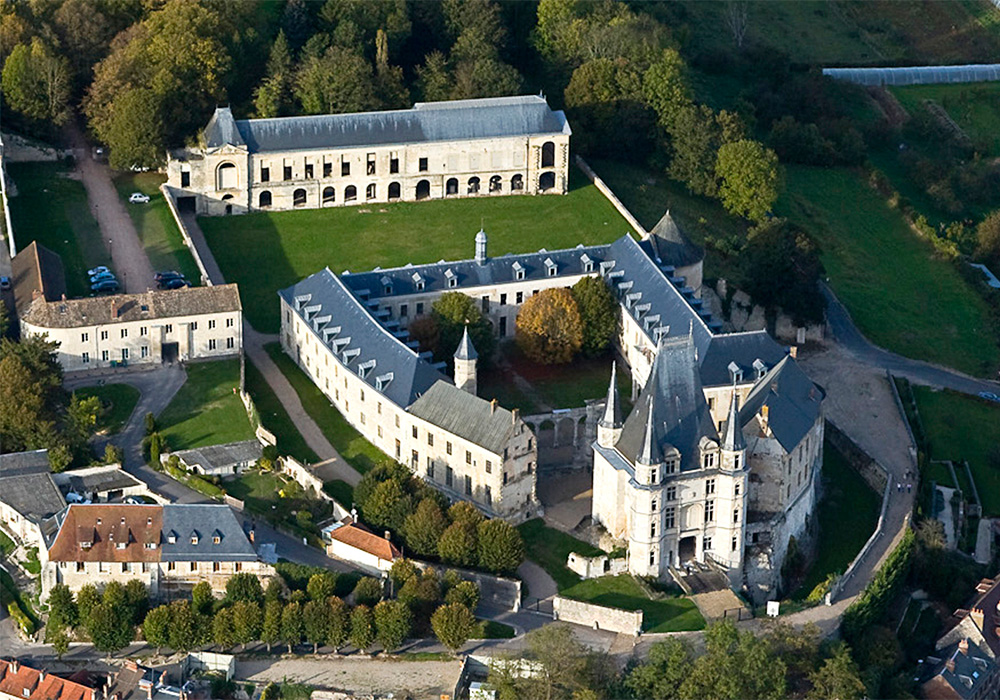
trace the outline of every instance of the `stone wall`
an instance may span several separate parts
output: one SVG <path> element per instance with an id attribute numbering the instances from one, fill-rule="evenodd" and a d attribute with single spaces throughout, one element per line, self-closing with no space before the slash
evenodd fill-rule
<path id="1" fill-rule="evenodd" d="M 608 200 L 633 228 L 636 232 L 643 236 L 647 236 L 647 231 L 617 197 L 610 188 L 590 167 L 581 156 L 577 155 L 574 158 L 576 164 L 593 183 L 596 187 Z"/>
<path id="2" fill-rule="evenodd" d="M 3 156 L 6 162 L 53 162 L 72 154 L 72 149 L 60 149 L 10 133 L 2 134 Z"/>
<path id="3" fill-rule="evenodd" d="M 572 551 L 568 556 L 566 566 L 572 571 L 585 579 L 596 578 L 606 575 L 616 575 L 628 572 L 628 561 L 626 557 L 610 558 L 606 554 L 593 557 L 586 557 Z"/>
<path id="4" fill-rule="evenodd" d="M 160 189 L 167 203 L 171 213 L 178 228 L 187 247 L 191 253 L 199 269 L 201 276 L 201 284 L 207 286 L 212 286 L 213 283 L 195 245 L 179 212 L 174 193 L 174 189 L 165 184 L 161 184 Z"/>
<path id="5" fill-rule="evenodd" d="M 885 488 L 888 478 L 885 469 L 874 459 L 855 443 L 832 422 L 828 418 L 826 435 L 830 442 L 846 459 L 852 468 L 856 470 L 876 493 L 882 493 Z"/>
<path id="6" fill-rule="evenodd" d="M 553 615 L 554 619 L 590 627 L 594 629 L 611 631 L 636 636 L 641 634 L 643 619 L 643 611 L 629 611 L 617 608 L 607 607 L 556 596 L 554 600 Z"/>
<path id="7" fill-rule="evenodd" d="M 597 424 L 602 416 L 605 402 L 601 400 L 587 400 L 585 407 L 566 409 L 557 409 L 547 413 L 538 414 L 522 417 L 537 437 L 538 453 L 538 466 L 542 471 L 547 467 L 568 467 L 585 468 L 591 464 L 593 459 L 592 445 L 597 437 Z"/>

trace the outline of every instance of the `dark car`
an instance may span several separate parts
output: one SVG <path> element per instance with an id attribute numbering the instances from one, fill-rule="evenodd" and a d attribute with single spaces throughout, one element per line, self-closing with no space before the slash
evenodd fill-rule
<path id="1" fill-rule="evenodd" d="M 11 281 L 9 276 L 0 276 L 0 290 L 10 290 L 12 286 Z"/>
<path id="2" fill-rule="evenodd" d="M 170 278 L 165 280 L 161 280 L 158 286 L 160 289 L 169 290 L 177 289 L 183 287 L 190 287 L 191 283 L 183 278 Z"/>
<path id="3" fill-rule="evenodd" d="M 91 290 L 95 292 L 115 292 L 119 290 L 120 286 L 117 280 L 111 279 L 105 279 L 91 285 Z"/>
<path id="4" fill-rule="evenodd" d="M 183 278 L 182 274 L 176 271 L 161 271 L 155 273 L 154 278 L 157 281 L 163 281 L 168 279 L 177 278 Z"/>

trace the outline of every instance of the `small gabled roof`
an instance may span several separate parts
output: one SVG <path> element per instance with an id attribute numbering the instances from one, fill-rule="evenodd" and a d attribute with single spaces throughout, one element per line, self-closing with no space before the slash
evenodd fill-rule
<path id="1" fill-rule="evenodd" d="M 760 379 L 750 392 L 740 413 L 740 422 L 745 426 L 754 420 L 764 406 L 768 407 L 768 425 L 774 436 L 785 450 L 789 452 L 796 448 L 818 419 L 825 392 L 811 380 L 790 356 L 786 356 L 772 369 Z"/>
<path id="2" fill-rule="evenodd" d="M 671 215 L 668 209 L 650 232 L 646 240 L 654 257 L 664 264 L 679 267 L 685 267 L 701 261 L 704 257 L 704 251 L 692 242 L 681 230 Z"/>
<path id="3" fill-rule="evenodd" d="M 365 528 L 348 520 L 347 523 L 330 531 L 330 539 L 340 542 L 359 550 L 375 556 L 390 563 L 401 556 L 400 550 L 387 539 L 376 535 Z"/>
<path id="4" fill-rule="evenodd" d="M 729 367 L 732 362 L 739 367 L 743 375 L 742 383 L 749 383 L 756 380 L 756 371 L 753 365 L 756 360 L 761 360 L 768 369 L 774 368 L 788 353 L 786 347 L 779 344 L 764 330 L 723 334 L 713 336 L 706 350 L 700 358 L 701 368 L 701 378 L 703 385 L 709 387 L 731 385 L 733 380 Z"/>

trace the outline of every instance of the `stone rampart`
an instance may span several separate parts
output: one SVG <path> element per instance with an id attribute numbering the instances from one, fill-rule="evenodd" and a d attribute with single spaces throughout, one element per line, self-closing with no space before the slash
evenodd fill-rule
<path id="1" fill-rule="evenodd" d="M 164 183 L 160 189 L 168 205 L 168 207 L 187 247 L 190 251 L 199 269 L 202 279 L 202 284 L 211 287 L 213 283 L 194 243 L 179 211 L 171 188 Z"/>
<path id="2" fill-rule="evenodd" d="M 581 156 L 577 155 L 574 158 L 577 165 L 614 207 L 633 228 L 638 233 L 643 236 L 647 236 L 647 231 L 617 197 L 610 188 L 590 167 Z"/>
<path id="3" fill-rule="evenodd" d="M 631 611 L 598 605 L 556 596 L 554 599 L 553 614 L 554 619 L 587 626 L 594 629 L 611 631 L 636 636 L 641 634 L 643 619 L 643 611 Z"/>

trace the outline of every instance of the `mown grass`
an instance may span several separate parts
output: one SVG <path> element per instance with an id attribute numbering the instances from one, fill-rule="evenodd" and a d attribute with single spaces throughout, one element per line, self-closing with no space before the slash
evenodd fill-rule
<path id="1" fill-rule="evenodd" d="M 642 630 L 646 632 L 669 632 L 699 630 L 705 628 L 705 621 L 694 602 L 687 598 L 679 597 L 664 598 L 655 600 L 650 599 L 631 575 L 624 574 L 584 580 L 568 589 L 559 591 L 562 596 L 599 605 L 627 610 L 643 610 Z"/>
<path id="2" fill-rule="evenodd" d="M 631 229 L 626 222 L 580 171 L 572 169 L 570 191 L 566 196 L 513 196 L 357 206 L 282 212 L 263 212 L 234 217 L 202 217 L 198 222 L 227 281 L 239 283 L 246 317 L 259 332 L 277 332 L 280 327 L 276 291 L 328 266 L 335 272 L 368 270 L 377 266 L 388 267 L 473 257 L 475 233 L 483 227 L 489 236 L 489 254 L 495 257 L 510 252 L 529 252 L 544 247 L 550 250 L 613 241 Z"/>
<path id="3" fill-rule="evenodd" d="M 100 386 L 80 388 L 74 391 L 80 398 L 98 397 L 106 412 L 99 419 L 96 428 L 98 432 L 102 431 L 109 435 L 117 434 L 128 421 L 140 397 L 139 390 L 127 384 L 108 384 Z"/>
<path id="4" fill-rule="evenodd" d="M 294 513 L 301 510 L 315 511 L 314 516 L 327 511 L 329 506 L 325 503 L 313 498 L 294 480 L 281 474 L 256 470 L 248 470 L 239 476 L 225 481 L 225 489 L 228 494 L 243 501 L 248 509 L 266 516 L 270 519 L 282 520 L 294 517 Z"/>
<path id="5" fill-rule="evenodd" d="M 240 370 L 238 358 L 207 362 L 191 363 L 187 365 L 187 380 L 157 420 L 162 434 L 173 451 L 253 439 L 254 433 L 238 393 Z"/>
<path id="6" fill-rule="evenodd" d="M 602 550 L 562 532 L 546 526 L 542 519 L 534 519 L 521 524 L 518 528 L 524 542 L 526 557 L 542 567 L 555 581 L 561 592 L 580 583 L 580 577 L 566 567 L 567 557 L 573 552 L 589 557 L 605 554 Z"/>
<path id="7" fill-rule="evenodd" d="M 987 304 L 964 280 L 950 263 L 934 257 L 930 244 L 915 235 L 898 212 L 891 209 L 853 170 L 792 166 L 787 169 L 787 186 L 775 209 L 808 231 L 820 245 L 821 258 L 833 288 L 862 332 L 875 344 L 906 356 L 947 365 L 974 375 L 992 374 L 1000 363 L 1000 351 L 991 331 Z"/>
<path id="8" fill-rule="evenodd" d="M 955 461 L 960 482 L 964 479 L 959 461 L 968 460 L 982 504 L 984 517 L 1000 516 L 1000 404 L 994 404 L 978 398 L 950 391 L 936 391 L 927 387 L 914 386 L 913 390 L 927 439 L 931 459 L 938 460 L 948 459 Z"/>
<path id="9" fill-rule="evenodd" d="M 302 463 L 315 463 L 321 460 L 307 444 L 296 426 L 262 374 L 250 360 L 245 359 L 245 388 L 252 398 L 262 425 L 276 436 L 278 453 L 284 455 L 290 455 Z"/>
<path id="10" fill-rule="evenodd" d="M 506 624 L 490 620 L 481 620 L 477 626 L 477 629 L 473 637 L 475 639 L 511 639 L 515 636 L 515 632 L 514 628 Z"/>
<path id="11" fill-rule="evenodd" d="M 354 505 L 353 496 L 354 491 L 352 486 L 346 482 L 341 480 L 332 480 L 324 484 L 323 489 L 326 493 L 337 501 L 344 508 L 349 509 Z"/>
<path id="12" fill-rule="evenodd" d="M 114 180 L 115 186 L 129 214 L 154 270 L 175 270 L 182 273 L 194 285 L 201 284 L 201 275 L 193 256 L 186 245 L 159 187 L 167 179 L 159 173 L 119 173 Z M 141 192 L 150 196 L 150 202 L 143 204 L 132 204 L 127 200 L 132 192 Z"/>
<path id="13" fill-rule="evenodd" d="M 11 221 L 18 250 L 24 250 L 33 240 L 61 257 L 66 277 L 66 293 L 73 298 L 92 295 L 86 270 L 99 265 L 113 266 L 111 257 L 102 239 L 99 227 L 91 212 L 83 184 L 79 180 L 70 178 L 71 170 L 59 163 L 42 162 L 38 163 L 11 163 L 6 166 L 6 172 L 16 186 L 17 196 L 9 199 Z"/>
<path id="14" fill-rule="evenodd" d="M 305 410 L 315 422 L 337 452 L 359 472 L 363 474 L 372 468 L 377 462 L 388 459 L 384 453 L 365 439 L 358 431 L 353 428 L 305 373 L 283 352 L 279 343 L 270 343 L 265 346 L 265 350 L 294 388 Z"/>

